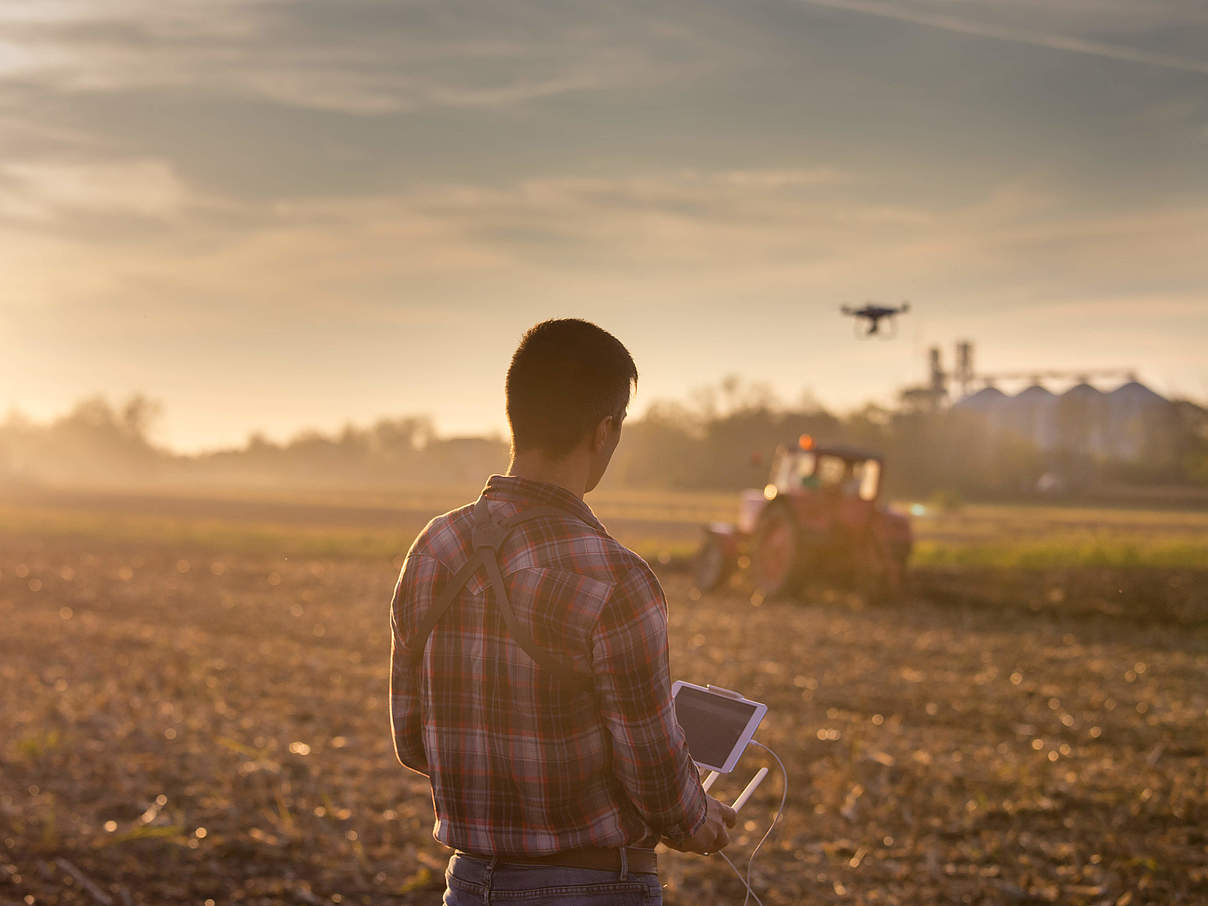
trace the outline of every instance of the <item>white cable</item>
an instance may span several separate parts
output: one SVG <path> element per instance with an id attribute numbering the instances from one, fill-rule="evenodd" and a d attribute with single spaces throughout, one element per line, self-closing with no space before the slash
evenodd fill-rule
<path id="1" fill-rule="evenodd" d="M 721 850 L 716 853 L 729 865 L 746 889 L 748 895 L 744 898 L 743 906 L 747 906 L 753 896 L 757 906 L 763 906 L 762 902 L 752 889 L 750 885 L 750 878 L 753 862 L 757 853 L 768 838 L 782 816 L 787 799 L 788 788 L 789 784 L 787 771 L 782 762 L 773 750 L 753 738 L 750 743 L 758 746 L 768 752 L 780 767 L 783 779 L 783 786 L 782 795 L 776 815 L 767 830 L 757 843 L 748 859 L 745 878 L 739 871 L 732 861 Z"/>
<path id="2" fill-rule="evenodd" d="M 720 856 L 731 868 L 740 881 L 746 887 L 747 895 L 744 899 L 744 906 L 748 903 L 751 898 L 753 897 L 757 906 L 763 906 L 761 899 L 753 891 L 739 870 L 729 858 L 722 851 L 715 853 Z"/>

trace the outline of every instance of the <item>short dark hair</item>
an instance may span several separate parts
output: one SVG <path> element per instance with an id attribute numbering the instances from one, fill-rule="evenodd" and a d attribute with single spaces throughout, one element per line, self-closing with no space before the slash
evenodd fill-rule
<path id="1" fill-rule="evenodd" d="M 537 449 L 557 458 L 566 455 L 604 418 L 611 415 L 620 420 L 628 404 L 631 386 L 636 386 L 638 375 L 635 363 L 625 346 L 611 334 L 592 323 L 577 319 L 553 319 L 540 322 L 526 332 L 512 358 L 506 377 L 506 404 L 514 451 Z"/>

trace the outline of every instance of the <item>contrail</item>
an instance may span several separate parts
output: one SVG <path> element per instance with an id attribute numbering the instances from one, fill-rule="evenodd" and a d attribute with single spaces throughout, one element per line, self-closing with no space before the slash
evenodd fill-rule
<path id="1" fill-rule="evenodd" d="M 996 25 L 975 23 L 945 15 L 896 8 L 873 0 L 798 0 L 801 4 L 825 7 L 897 20 L 963 34 L 1073 52 L 1182 71 L 1208 75 L 1208 62 L 1076 38 Z"/>

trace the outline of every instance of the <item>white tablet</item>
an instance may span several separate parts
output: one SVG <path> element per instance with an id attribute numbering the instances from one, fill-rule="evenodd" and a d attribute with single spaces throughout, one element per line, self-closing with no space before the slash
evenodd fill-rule
<path id="1" fill-rule="evenodd" d="M 677 721 L 684 730 L 690 754 L 695 762 L 702 767 L 721 773 L 728 773 L 733 769 L 755 732 L 767 709 L 765 704 L 751 701 L 732 691 L 713 686 L 701 686 L 676 680 L 671 687 Z"/>

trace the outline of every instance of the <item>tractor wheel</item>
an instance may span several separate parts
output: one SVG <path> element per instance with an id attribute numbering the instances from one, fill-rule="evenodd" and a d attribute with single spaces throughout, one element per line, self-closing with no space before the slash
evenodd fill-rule
<path id="1" fill-rule="evenodd" d="M 800 582 L 801 570 L 801 531 L 791 509 L 786 505 L 774 503 L 768 506 L 761 515 L 754 532 L 751 556 L 751 570 L 753 583 L 760 592 L 769 597 L 783 596 L 795 592 Z"/>
<path id="2" fill-rule="evenodd" d="M 892 586 L 885 572 L 875 566 L 871 567 L 857 576 L 853 590 L 869 605 L 879 605 L 888 603 L 892 597 Z"/>
<path id="3" fill-rule="evenodd" d="M 893 603 L 903 592 L 906 570 L 905 557 L 890 549 L 883 539 L 876 539 L 869 549 L 866 563 L 857 589 L 869 603 Z"/>
<path id="4" fill-rule="evenodd" d="M 729 577 L 733 569 L 734 563 L 719 540 L 709 533 L 704 539 L 694 559 L 693 566 L 693 576 L 696 587 L 703 592 L 709 592 L 721 586 Z"/>
<path id="5" fill-rule="evenodd" d="M 909 574 L 908 569 L 908 552 L 895 551 L 888 576 L 889 582 L 889 595 L 893 600 L 898 600 L 904 597 L 908 591 Z"/>

